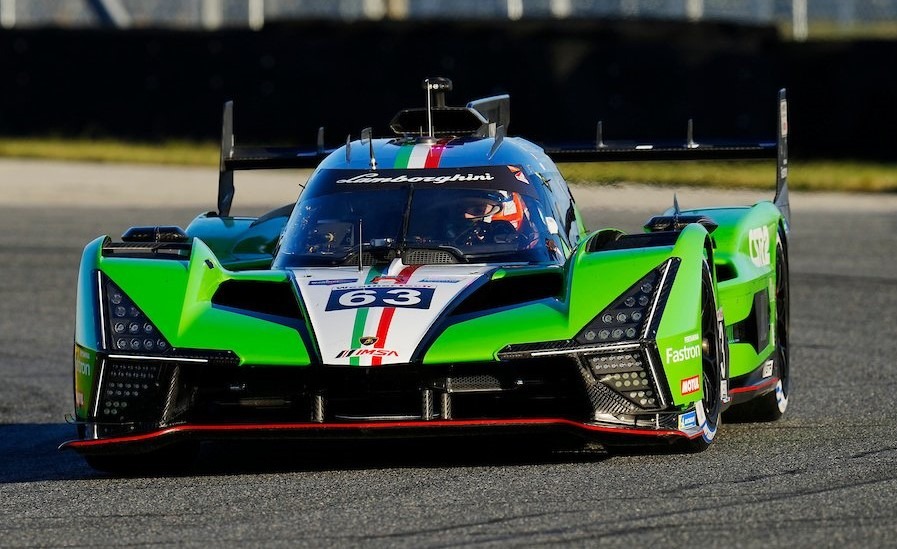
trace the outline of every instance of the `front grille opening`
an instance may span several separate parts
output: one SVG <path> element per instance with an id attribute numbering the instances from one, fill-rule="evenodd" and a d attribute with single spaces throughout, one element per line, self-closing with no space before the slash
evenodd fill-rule
<path id="1" fill-rule="evenodd" d="M 167 416 L 167 423 L 189 422 L 210 423 L 304 422 L 314 421 L 314 397 L 321 393 L 325 402 L 324 421 L 340 423 L 386 420 L 400 421 L 409 420 L 436 419 L 508 419 L 541 417 L 588 421 L 594 413 L 576 359 L 555 357 L 549 359 L 478 363 L 458 365 L 400 366 L 385 368 L 305 368 L 298 370 L 262 367 L 181 367 L 176 398 L 177 412 Z M 443 418 L 440 399 L 445 393 L 451 398 L 451 412 L 449 418 Z M 431 396 L 431 409 L 426 408 L 426 392 Z"/>
<path id="2" fill-rule="evenodd" d="M 476 290 L 453 310 L 452 315 L 460 315 L 502 307 L 511 306 L 548 298 L 557 298 L 562 294 L 564 281 L 562 272 L 551 272 L 520 276 L 515 276 L 491 280 Z"/>
<path id="3" fill-rule="evenodd" d="M 295 319 L 302 319 L 301 314 L 295 294 L 288 282 L 275 282 L 236 280 L 229 280 L 221 284 L 211 300 L 214 305 L 233 308 L 257 313 Z"/>
<path id="4" fill-rule="evenodd" d="M 424 249 L 416 249 L 412 248 L 407 250 L 403 253 L 402 260 L 403 264 L 408 265 L 425 265 L 448 264 L 456 264 L 460 262 L 456 256 L 444 250 Z"/>

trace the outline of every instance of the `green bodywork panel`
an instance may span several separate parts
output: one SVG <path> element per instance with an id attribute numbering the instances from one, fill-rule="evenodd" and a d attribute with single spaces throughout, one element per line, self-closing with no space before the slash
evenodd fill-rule
<path id="1" fill-rule="evenodd" d="M 228 280 L 251 280 L 277 282 L 287 280 L 287 273 L 282 271 L 254 271 L 234 272 L 225 270 L 204 241 L 195 239 L 189 261 L 162 259 L 102 257 L 99 246 L 88 246 L 89 250 L 97 252 L 90 263 L 94 268 L 81 270 L 98 270 L 104 273 L 130 297 L 155 325 L 173 347 L 183 348 L 233 351 L 243 363 L 259 365 L 300 366 L 310 364 L 310 358 L 299 334 L 294 328 L 266 320 L 213 307 L 211 299 L 220 284 Z M 76 341 L 79 345 L 95 349 L 96 341 L 86 337 L 86 329 Z M 79 302 L 79 319 L 93 314 L 92 310 L 80 309 L 88 304 Z"/>
<path id="2" fill-rule="evenodd" d="M 768 345 L 761 349 L 754 349 L 752 345 L 737 342 L 730 338 L 730 376 L 735 377 L 749 373 L 758 367 L 763 360 L 771 354 L 775 345 L 774 328 L 776 320 L 775 291 L 775 251 L 783 218 L 777 207 L 770 202 L 763 201 L 749 207 L 713 208 L 683 211 L 683 214 L 707 215 L 720 225 L 712 234 L 715 245 L 714 261 L 720 274 L 725 273 L 736 276 L 718 281 L 719 301 L 724 312 L 725 324 L 731 337 L 733 325 L 748 319 L 754 303 L 754 296 L 759 292 L 767 292 L 770 306 L 769 317 L 770 336 Z"/>

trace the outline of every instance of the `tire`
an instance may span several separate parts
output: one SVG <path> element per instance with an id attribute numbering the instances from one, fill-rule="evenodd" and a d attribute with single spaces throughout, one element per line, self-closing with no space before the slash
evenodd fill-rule
<path id="1" fill-rule="evenodd" d="M 779 420 L 786 411 L 791 390 L 789 343 L 790 303 L 789 274 L 787 256 L 783 242 L 783 234 L 779 231 L 776 253 L 776 262 L 775 266 L 776 280 L 775 293 L 776 311 L 774 363 L 774 373 L 779 380 L 774 390 L 759 396 L 752 400 L 734 407 L 726 413 L 727 417 L 739 422 L 767 422 Z"/>
<path id="2" fill-rule="evenodd" d="M 193 466 L 199 451 L 199 444 L 190 442 L 174 444 L 154 451 L 139 454 L 105 455 L 84 455 L 85 460 L 90 467 L 101 472 L 125 476 L 145 474 L 157 474 L 185 472 Z"/>
<path id="3" fill-rule="evenodd" d="M 722 322 L 718 314 L 718 307 L 709 266 L 705 260 L 703 267 L 701 291 L 702 376 L 703 398 L 696 405 L 698 421 L 704 427 L 701 437 L 683 442 L 678 449 L 691 453 L 701 452 L 709 448 L 715 438 L 720 423 L 722 409 L 721 384 L 726 372 L 726 350 Z"/>

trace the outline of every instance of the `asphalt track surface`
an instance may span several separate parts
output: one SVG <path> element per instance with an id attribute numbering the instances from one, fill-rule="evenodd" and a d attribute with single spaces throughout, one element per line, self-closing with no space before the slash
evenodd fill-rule
<path id="1" fill-rule="evenodd" d="M 0 161 L 0 546 L 168 545 L 361 546 L 411 547 L 541 545 L 792 547 L 891 546 L 897 545 L 897 272 L 897 196 L 792 195 L 792 345 L 793 396 L 785 420 L 768 424 L 725 424 L 711 450 L 697 455 L 656 454 L 611 456 L 599 450 L 542 452 L 536 444 L 507 447 L 471 441 L 393 445 L 371 444 L 321 450 L 290 445 L 218 446 L 204 449 L 198 469 L 186 475 L 113 478 L 92 471 L 77 455 L 55 450 L 74 430 L 62 420 L 71 407 L 71 348 L 76 270 L 83 244 L 98 234 L 119 234 L 131 224 L 170 223 L 185 225 L 198 212 L 214 208 L 215 171 Z M 627 186 L 575 192 L 590 226 L 616 226 L 634 231 L 645 218 L 671 202 L 672 190 Z M 763 192 L 720 193 L 678 189 L 681 206 L 764 199 Z M 237 188 L 251 208 L 261 209 L 263 183 L 253 191 Z M 265 182 L 289 182 L 287 196 L 296 195 L 295 181 L 282 174 Z"/>

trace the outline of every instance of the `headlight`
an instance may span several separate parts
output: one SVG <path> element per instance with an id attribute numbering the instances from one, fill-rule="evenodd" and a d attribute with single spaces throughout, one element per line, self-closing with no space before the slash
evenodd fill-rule
<path id="1" fill-rule="evenodd" d="M 634 350 L 630 352 L 594 355 L 588 357 L 588 363 L 594 377 L 598 381 L 617 393 L 627 398 L 635 404 L 642 408 L 655 408 L 658 403 L 655 384 L 649 371 L 642 350 Z"/>
<path id="2" fill-rule="evenodd" d="M 575 338 L 577 342 L 584 345 L 607 344 L 637 340 L 643 338 L 652 312 L 656 308 L 659 295 L 669 275 L 669 270 L 679 264 L 677 260 L 671 258 L 639 280 L 584 327 Z"/>
<path id="3" fill-rule="evenodd" d="M 107 333 L 110 351 L 135 353 L 164 352 L 169 349 L 170 345 L 158 329 L 136 305 L 116 284 L 103 276 L 105 324 L 104 329 Z"/>

